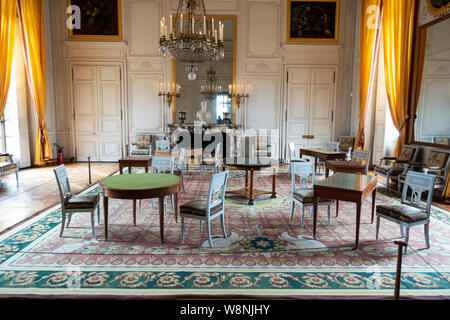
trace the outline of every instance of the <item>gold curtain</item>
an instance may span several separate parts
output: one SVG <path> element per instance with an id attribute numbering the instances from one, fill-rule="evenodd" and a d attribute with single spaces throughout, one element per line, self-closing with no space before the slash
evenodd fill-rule
<path id="1" fill-rule="evenodd" d="M 411 63 L 413 48 L 413 41 L 415 10 L 416 1 L 383 0 L 383 28 L 385 64 L 386 87 L 390 110 L 393 122 L 399 133 L 394 155 L 398 156 L 402 148 L 406 141 L 407 134 L 406 129 L 406 123 L 410 116 L 408 113 L 408 97 L 410 82 Z"/>
<path id="2" fill-rule="evenodd" d="M 43 165 L 49 160 L 53 158 L 51 147 L 45 123 L 46 97 L 47 86 L 46 69 L 45 35 L 44 20 L 44 13 L 43 0 L 35 0 L 31 1 L 25 0 L 17 0 L 19 16 L 22 32 L 25 63 L 26 65 L 28 82 L 36 108 L 38 119 L 38 131 L 36 136 L 35 165 Z"/>
<path id="3" fill-rule="evenodd" d="M 365 149 L 365 122 L 367 111 L 371 96 L 373 82 L 376 69 L 376 64 L 378 53 L 380 33 L 381 12 L 382 0 L 363 0 L 361 6 L 360 35 L 360 68 L 359 72 L 360 76 L 359 83 L 359 127 L 355 142 L 355 149 Z"/>
<path id="4" fill-rule="evenodd" d="M 15 36 L 16 18 L 16 0 L 1 0 L 0 3 L 0 71 L 0 118 L 2 117 L 6 104 L 9 89 L 11 73 L 14 55 Z"/>

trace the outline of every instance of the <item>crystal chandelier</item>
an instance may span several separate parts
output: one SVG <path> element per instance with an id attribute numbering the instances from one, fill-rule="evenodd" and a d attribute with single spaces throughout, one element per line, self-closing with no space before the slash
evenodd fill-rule
<path id="1" fill-rule="evenodd" d="M 179 0 L 179 3 L 176 15 L 170 15 L 170 19 L 169 30 L 167 29 L 165 17 L 162 18 L 160 24 L 160 43 L 159 52 L 161 56 L 166 57 L 168 51 L 175 60 L 186 63 L 186 69 L 189 73 L 188 76 L 189 80 L 195 80 L 198 69 L 198 64 L 207 61 L 221 61 L 224 57 L 223 34 L 224 28 L 223 23 L 219 21 L 217 30 L 215 24 L 214 19 L 208 19 L 203 0 Z"/>
<path id="2" fill-rule="evenodd" d="M 217 71 L 213 70 L 212 64 L 210 64 L 210 68 L 207 72 L 207 84 L 205 85 L 201 85 L 201 94 L 205 99 L 210 100 L 214 100 L 218 94 L 222 92 L 222 86 L 216 84 L 216 72 Z"/>

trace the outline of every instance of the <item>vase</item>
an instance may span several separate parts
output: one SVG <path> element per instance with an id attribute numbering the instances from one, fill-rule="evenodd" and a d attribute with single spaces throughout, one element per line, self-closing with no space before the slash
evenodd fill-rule
<path id="1" fill-rule="evenodd" d="M 206 111 L 207 103 L 206 101 L 202 101 L 201 104 L 201 110 L 197 112 L 197 119 L 203 122 L 206 122 L 210 120 L 211 118 L 211 114 L 207 109 Z"/>

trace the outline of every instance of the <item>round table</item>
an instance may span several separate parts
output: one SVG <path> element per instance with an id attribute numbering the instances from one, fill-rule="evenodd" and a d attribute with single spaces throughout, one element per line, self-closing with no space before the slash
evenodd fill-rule
<path id="1" fill-rule="evenodd" d="M 226 194 L 232 194 L 241 196 L 249 200 L 248 202 L 249 206 L 254 204 L 254 199 L 258 196 L 267 194 L 271 194 L 271 198 L 276 198 L 276 181 L 277 169 L 279 165 L 279 161 L 265 157 L 236 157 L 234 158 L 228 158 L 223 160 L 221 164 L 223 168 L 234 170 L 240 170 L 245 171 L 245 186 L 238 190 L 227 191 Z M 273 170 L 272 191 L 259 190 L 254 188 L 254 171 Z"/>
<path id="2" fill-rule="evenodd" d="M 173 194 L 175 199 L 175 219 L 178 220 L 178 193 L 181 189 L 180 178 L 176 175 L 152 173 L 141 173 L 143 174 L 116 175 L 103 179 L 99 183 L 103 190 L 104 217 L 105 231 L 105 241 L 108 237 L 108 198 L 133 200 L 133 221 L 136 226 L 136 199 L 142 199 L 159 198 L 160 230 L 161 242 L 164 242 L 164 197 Z"/>

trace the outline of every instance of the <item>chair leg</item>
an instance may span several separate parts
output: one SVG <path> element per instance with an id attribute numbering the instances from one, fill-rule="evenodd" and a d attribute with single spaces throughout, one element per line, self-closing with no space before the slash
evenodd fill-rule
<path id="1" fill-rule="evenodd" d="M 400 229 L 401 237 L 404 238 L 405 236 L 404 229 L 402 224 L 400 224 Z"/>
<path id="2" fill-rule="evenodd" d="M 138 201 L 138 214 L 142 213 L 141 212 L 142 206 L 142 201 L 140 198 Z"/>
<path id="3" fill-rule="evenodd" d="M 292 220 L 294 212 L 295 202 L 293 201 L 291 201 L 291 209 L 290 220 Z"/>
<path id="4" fill-rule="evenodd" d="M 226 239 L 228 236 L 226 231 L 225 220 L 225 215 L 224 212 L 221 216 L 222 227 L 224 236 Z"/>
<path id="5" fill-rule="evenodd" d="M 18 186 L 19 182 L 18 169 L 16 172 L 16 182 Z"/>
<path id="6" fill-rule="evenodd" d="M 390 190 L 389 189 L 389 176 L 386 176 L 386 191 Z"/>
<path id="7" fill-rule="evenodd" d="M 310 210 L 310 218 L 313 218 L 314 209 L 313 205 Z"/>
<path id="8" fill-rule="evenodd" d="M 430 248 L 429 233 L 429 223 L 428 223 L 424 225 L 424 231 L 426 244 L 426 248 L 428 249 Z"/>
<path id="9" fill-rule="evenodd" d="M 67 226 L 65 227 L 69 227 L 70 223 L 71 223 L 72 213 L 71 211 L 69 214 L 68 222 L 67 220 Z"/>
<path id="10" fill-rule="evenodd" d="M 64 212 L 62 212 L 62 220 L 61 225 L 60 238 L 63 234 L 64 228 L 65 227 L 66 213 Z"/>
<path id="11" fill-rule="evenodd" d="M 408 244 L 409 238 L 409 228 L 410 230 L 409 226 L 406 226 L 405 229 L 405 243 Z M 406 254 L 407 250 L 407 246 L 405 246 L 404 249 L 404 254 Z"/>
<path id="12" fill-rule="evenodd" d="M 181 241 L 184 242 L 184 231 L 185 227 L 184 222 L 184 217 L 181 217 Z"/>
<path id="13" fill-rule="evenodd" d="M 97 215 L 98 223 L 100 226 L 100 204 L 98 205 L 96 211 L 97 209 Z"/>
<path id="14" fill-rule="evenodd" d="M 378 240 L 379 232 L 380 224 L 380 220 L 381 220 L 380 216 L 377 216 L 376 225 L 376 240 Z"/>
<path id="15" fill-rule="evenodd" d="M 184 178 L 183 175 L 183 171 L 181 171 L 180 174 L 181 181 L 182 185 L 182 189 L 185 194 Z"/>
<path id="16" fill-rule="evenodd" d="M 301 228 L 304 228 L 304 206 L 302 206 L 301 219 Z"/>
<path id="17" fill-rule="evenodd" d="M 95 235 L 95 211 L 96 210 L 92 211 L 91 216 L 91 222 L 92 232 L 93 238 Z"/>
<path id="18" fill-rule="evenodd" d="M 153 198 L 152 201 L 152 208 L 155 208 L 155 202 Z"/>
<path id="19" fill-rule="evenodd" d="M 213 245 L 211 233 L 211 222 L 208 220 L 206 224 L 207 226 L 207 231 L 209 244 L 212 249 L 213 247 Z"/>
<path id="20" fill-rule="evenodd" d="M 175 206 L 174 195 L 171 195 L 171 200 L 172 210 L 174 210 Z"/>
<path id="21" fill-rule="evenodd" d="M 328 227 L 332 226 L 331 225 L 331 205 L 329 205 L 328 208 Z"/>
<path id="22" fill-rule="evenodd" d="M 168 196 L 164 197 L 164 215 L 166 218 L 167 214 L 167 197 Z"/>

